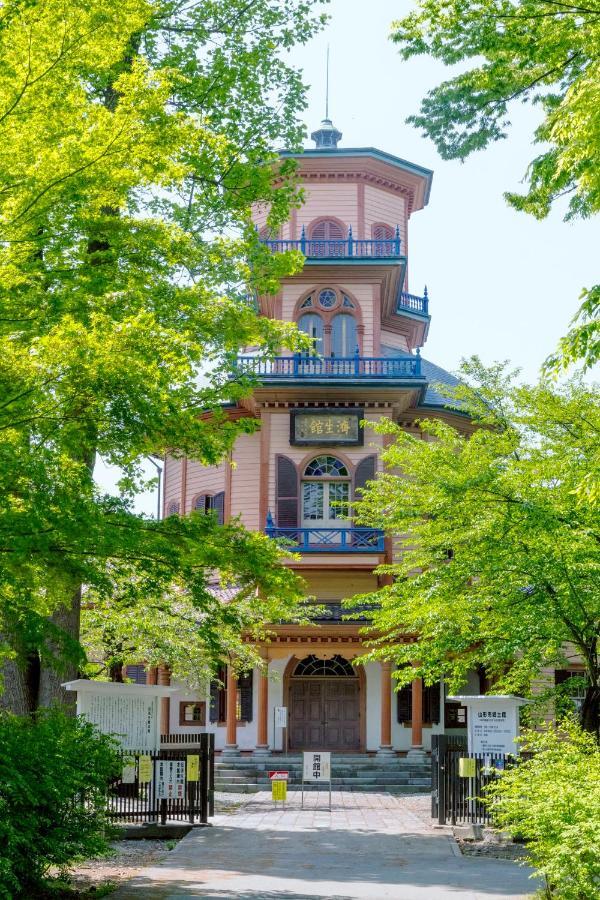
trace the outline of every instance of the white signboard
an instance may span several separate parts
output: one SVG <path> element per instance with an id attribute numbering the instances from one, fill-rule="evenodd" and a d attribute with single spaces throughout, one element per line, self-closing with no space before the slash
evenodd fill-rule
<path id="1" fill-rule="evenodd" d="M 287 728 L 287 707 L 275 707 L 275 727 L 282 728 Z"/>
<path id="2" fill-rule="evenodd" d="M 77 692 L 77 713 L 84 716 L 95 725 L 102 733 L 115 735 L 120 737 L 123 749 L 129 750 L 152 751 L 160 748 L 160 699 L 172 693 L 177 689 L 165 686 L 101 682 L 83 679 L 63 684 L 64 689 Z"/>
<path id="3" fill-rule="evenodd" d="M 519 697 L 492 695 L 455 697 L 447 699 L 458 700 L 467 707 L 468 745 L 468 754 L 484 754 L 488 756 L 518 754 L 518 746 L 516 742 L 519 732 L 519 707 L 529 702 Z"/>
<path id="4" fill-rule="evenodd" d="M 122 735 L 124 748 L 145 750 L 153 749 L 158 711 L 156 697 L 131 695 L 113 696 L 106 694 L 90 694 L 85 713 L 86 717 L 97 726 L 101 732 Z"/>
<path id="5" fill-rule="evenodd" d="M 330 782 L 331 778 L 331 769 L 330 752 L 303 752 L 303 782 L 316 782 L 325 781 Z"/>
<path id="6" fill-rule="evenodd" d="M 156 795 L 157 799 L 161 799 L 181 800 L 185 799 L 185 771 L 186 765 L 184 760 L 158 760 L 156 765 L 157 767 L 157 776 Z"/>

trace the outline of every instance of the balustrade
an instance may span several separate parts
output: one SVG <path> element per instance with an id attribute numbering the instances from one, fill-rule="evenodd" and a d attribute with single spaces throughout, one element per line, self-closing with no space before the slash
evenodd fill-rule
<path id="1" fill-rule="evenodd" d="M 421 377 L 421 360 L 418 353 L 414 356 L 388 357 L 363 357 L 357 354 L 351 357 L 324 357 L 300 354 L 269 359 L 257 356 L 242 356 L 237 358 L 235 365 L 239 373 L 263 379 L 278 379 L 282 378 L 303 379 L 342 379 L 403 380 Z"/>

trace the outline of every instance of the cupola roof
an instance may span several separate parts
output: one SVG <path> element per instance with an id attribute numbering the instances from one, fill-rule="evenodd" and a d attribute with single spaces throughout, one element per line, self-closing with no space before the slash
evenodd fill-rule
<path id="1" fill-rule="evenodd" d="M 315 143 L 317 150 L 337 149 L 337 145 L 343 134 L 335 127 L 330 118 L 326 118 L 321 121 L 320 128 L 311 133 L 311 138 Z"/>

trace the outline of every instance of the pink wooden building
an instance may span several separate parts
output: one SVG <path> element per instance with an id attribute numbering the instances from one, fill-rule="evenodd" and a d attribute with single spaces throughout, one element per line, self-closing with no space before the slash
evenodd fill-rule
<path id="1" fill-rule="evenodd" d="M 295 246 L 307 257 L 302 273 L 284 280 L 278 295 L 260 297 L 260 314 L 294 322 L 313 338 L 316 355 L 284 355 L 269 363 L 250 351 L 237 362 L 241 370 L 257 375 L 259 384 L 250 400 L 231 414 L 258 417 L 260 431 L 238 438 L 232 456 L 235 464 L 206 468 L 191 460 L 168 458 L 165 463 L 164 514 L 187 514 L 194 509 L 215 509 L 223 519 L 239 515 L 246 526 L 283 539 L 300 552 L 300 559 L 291 563 L 305 578 L 308 590 L 326 609 L 316 628 L 275 625 L 275 639 L 261 648 L 269 674 L 252 672 L 238 680 L 224 672 L 224 686 L 198 694 L 181 689 L 172 699 L 165 725 L 172 734 L 214 730 L 217 748 L 230 752 L 251 751 L 261 754 L 281 748 L 280 733 L 274 729 L 274 707 L 289 708 L 289 749 L 420 754 L 429 748 L 431 735 L 464 727 L 464 709 L 445 701 L 443 684 L 424 687 L 420 680 L 395 694 L 390 664 L 352 665 L 361 652 L 363 618 L 342 622 L 341 599 L 378 587 L 374 567 L 393 558 L 393 543 L 376 530 L 353 527 L 344 514 L 358 489 L 379 472 L 383 437 L 362 426 L 388 416 L 408 430 L 425 411 L 467 430 L 467 419 L 449 410 L 435 383 L 454 383 L 453 377 L 420 355 L 430 324 L 428 297 L 409 292 L 407 275 L 410 219 L 428 204 L 432 172 L 375 148 L 339 148 L 340 134 L 327 119 L 313 135 L 317 147 L 296 156 L 307 200 L 276 236 L 265 233 L 266 210 L 256 210 L 256 225 L 274 253 Z M 485 687 L 475 672 L 463 692 L 477 694 Z"/>

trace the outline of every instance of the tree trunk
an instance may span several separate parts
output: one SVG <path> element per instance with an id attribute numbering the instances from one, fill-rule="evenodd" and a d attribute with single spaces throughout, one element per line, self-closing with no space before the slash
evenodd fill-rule
<path id="1" fill-rule="evenodd" d="M 2 681 L 2 690 L 0 694 L 0 708 L 21 716 L 28 715 L 35 710 L 37 705 L 39 681 L 39 657 L 34 653 L 25 660 L 11 659 L 6 661 L 2 667 L 1 673 Z"/>
<path id="2" fill-rule="evenodd" d="M 39 688 L 38 707 L 48 707 L 58 704 L 63 707 L 65 711 L 75 714 L 76 702 L 76 693 L 63 690 L 62 682 L 73 680 L 78 677 L 78 663 L 73 659 L 66 657 L 55 643 L 48 647 L 53 654 L 52 660 L 42 659 Z M 78 642 L 80 631 L 80 613 L 82 590 L 82 586 L 78 585 L 72 593 L 70 603 L 55 611 L 50 620 L 59 629 L 72 641 Z"/>

